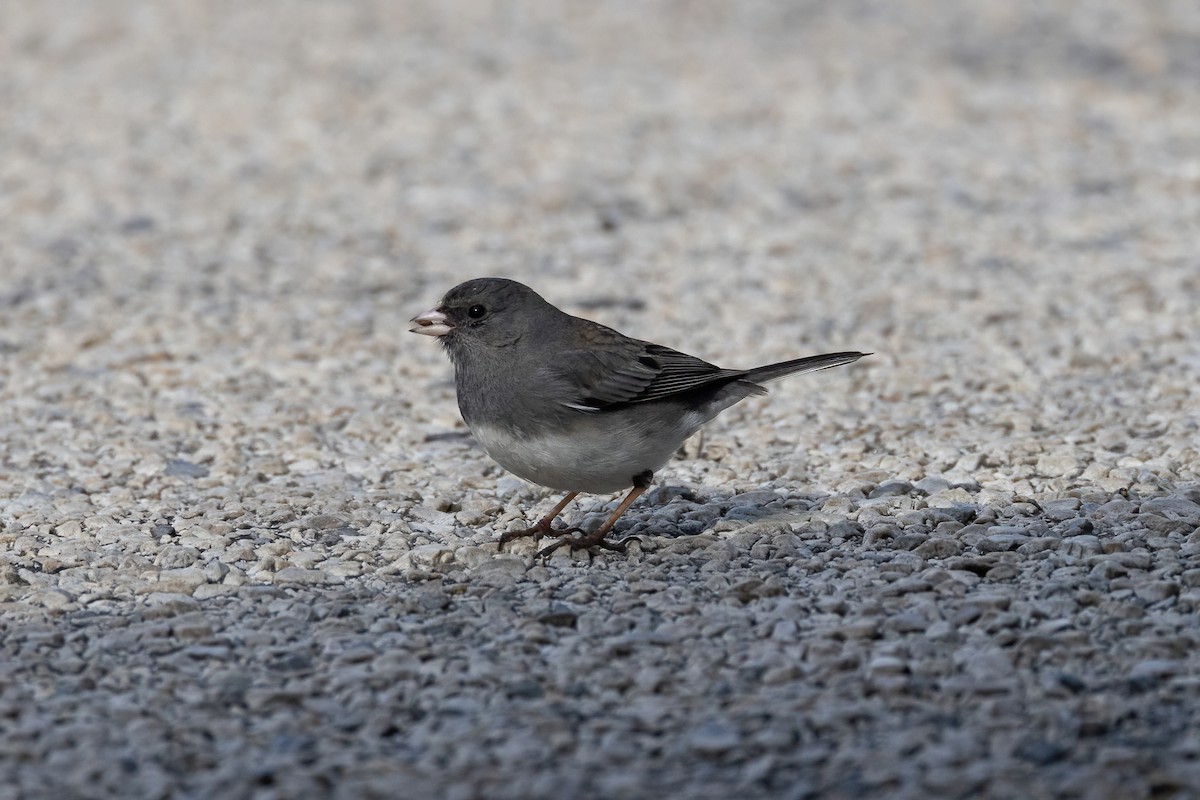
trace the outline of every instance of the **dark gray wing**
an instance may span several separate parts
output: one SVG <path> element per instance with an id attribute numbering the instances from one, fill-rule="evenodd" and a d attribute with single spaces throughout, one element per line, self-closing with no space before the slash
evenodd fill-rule
<path id="1" fill-rule="evenodd" d="M 593 347 L 565 351 L 547 368 L 550 379 L 567 388 L 570 399 L 563 401 L 563 405 L 583 411 L 597 411 L 619 405 L 646 402 L 684 393 L 714 383 L 723 383 L 742 377 L 745 371 L 723 369 L 695 357 L 658 345 L 622 337 L 623 341 L 594 342 Z"/>

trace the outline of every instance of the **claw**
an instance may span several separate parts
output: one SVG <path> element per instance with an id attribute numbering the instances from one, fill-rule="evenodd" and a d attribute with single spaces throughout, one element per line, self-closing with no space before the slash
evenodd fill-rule
<path id="1" fill-rule="evenodd" d="M 585 550 L 596 547 L 606 550 L 622 553 L 626 552 L 625 540 L 615 542 L 606 540 L 604 536 L 607 532 L 602 529 L 598 529 L 591 534 L 574 537 L 563 536 L 553 543 L 534 554 L 534 560 L 540 559 L 547 559 L 551 553 L 563 546 L 569 546 L 572 551 L 579 550 Z M 582 534 L 582 529 L 575 528 L 570 531 L 561 531 L 564 534 L 576 531 Z"/>
<path id="2" fill-rule="evenodd" d="M 528 536 L 533 537 L 535 543 L 539 541 L 546 536 L 559 536 L 579 528 L 570 528 L 560 531 L 555 531 L 552 526 L 552 522 L 578 493 L 572 491 L 545 516 L 532 527 L 517 531 L 512 531 L 502 534 L 498 543 L 498 552 L 503 552 L 504 543 Z"/>
<path id="3" fill-rule="evenodd" d="M 568 544 L 572 550 L 587 549 L 594 547 L 621 553 L 626 552 L 626 543 L 633 536 L 614 542 L 609 542 L 605 538 L 618 519 L 649 486 L 651 475 L 648 471 L 633 477 L 634 486 L 615 510 L 600 527 L 586 535 L 578 526 L 555 531 L 552 527 L 552 521 L 579 492 L 571 492 L 548 514 L 532 527 L 519 531 L 514 531 L 502 534 L 498 544 L 501 551 L 505 542 L 531 535 L 535 542 L 546 536 L 558 537 L 556 542 L 536 552 L 534 559 L 545 559 L 558 548 Z M 577 532 L 581 535 L 574 537 L 568 535 Z"/>
<path id="4" fill-rule="evenodd" d="M 548 521 L 543 520 L 529 528 L 516 531 L 510 531 L 501 535 L 498 544 L 498 551 L 503 552 L 504 545 L 509 542 L 524 537 L 532 537 L 535 543 L 546 537 L 555 538 L 576 532 L 583 533 L 582 529 L 576 526 L 559 529 L 554 529 Z"/>

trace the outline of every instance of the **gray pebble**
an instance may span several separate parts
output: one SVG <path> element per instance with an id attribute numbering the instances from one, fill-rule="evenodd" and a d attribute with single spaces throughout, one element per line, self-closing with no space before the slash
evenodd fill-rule
<path id="1" fill-rule="evenodd" d="M 950 482 L 943 478 L 935 476 L 928 476 L 912 484 L 916 489 L 927 495 L 932 495 L 940 493 L 950 488 Z"/>
<path id="2" fill-rule="evenodd" d="M 1100 552 L 1100 539 L 1093 535 L 1077 535 L 1064 537 L 1061 541 L 1059 549 L 1063 554 L 1071 557 L 1078 558 L 1092 555 Z"/>
<path id="3" fill-rule="evenodd" d="M 331 577 L 321 570 L 290 566 L 276 572 L 273 577 L 274 582 L 281 584 L 289 583 L 313 585 L 329 582 Z"/>
<path id="4" fill-rule="evenodd" d="M 914 486 L 910 483 L 902 481 L 891 481 L 879 485 L 872 490 L 867 496 L 872 499 L 901 495 L 908 495 L 914 491 Z"/>
<path id="5" fill-rule="evenodd" d="M 1063 498 L 1061 499 L 1049 500 L 1042 502 L 1042 508 L 1046 518 L 1053 521 L 1062 521 L 1076 517 L 1081 506 L 1080 500 L 1076 498 Z"/>
<path id="6" fill-rule="evenodd" d="M 740 738 L 740 733 L 736 727 L 725 722 L 717 720 L 710 720 L 703 723 L 691 732 L 687 737 L 687 744 L 693 750 L 705 756 L 715 756 L 730 750 L 738 745 Z"/>
<path id="7" fill-rule="evenodd" d="M 915 547 L 914 552 L 924 558 L 943 558 L 958 555 L 962 552 L 962 545 L 958 539 L 946 536 L 933 536 L 920 543 Z"/>
<path id="8" fill-rule="evenodd" d="M 1005 526 L 994 526 L 989 528 L 987 534 L 977 542 L 976 546 L 981 553 L 997 552 L 1014 550 L 1029 541 L 1029 535 L 1024 529 Z"/>
<path id="9" fill-rule="evenodd" d="M 165 476 L 172 477 L 203 478 L 209 476 L 209 469 L 204 466 L 180 459 L 168 459 L 164 471 Z"/>

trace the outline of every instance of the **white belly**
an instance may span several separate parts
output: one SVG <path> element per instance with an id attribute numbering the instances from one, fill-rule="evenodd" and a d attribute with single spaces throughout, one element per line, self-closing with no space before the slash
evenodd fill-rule
<path id="1" fill-rule="evenodd" d="M 568 435 L 559 431 L 519 438 L 506 429 L 480 425 L 473 426 L 472 432 L 483 449 L 504 468 L 524 479 L 552 489 L 602 494 L 617 492 L 632 487 L 635 476 L 646 471 L 655 472 L 667 462 L 682 443 L 703 422 L 698 417 L 694 420 L 681 420 L 668 430 L 648 431 L 634 426 L 615 426 L 586 419 Z"/>

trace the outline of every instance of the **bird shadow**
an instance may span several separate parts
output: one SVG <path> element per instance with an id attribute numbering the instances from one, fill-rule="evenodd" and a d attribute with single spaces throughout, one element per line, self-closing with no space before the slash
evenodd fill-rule
<path id="1" fill-rule="evenodd" d="M 712 532 L 721 522 L 734 522 L 748 525 L 765 522 L 773 518 L 784 520 L 793 519 L 797 513 L 809 510 L 813 504 L 813 498 L 781 495 L 773 491 L 753 490 L 740 493 L 699 490 L 695 487 L 664 485 L 646 493 L 646 504 L 634 509 L 640 512 L 615 529 L 615 534 L 621 538 L 650 536 L 671 540 Z"/>

